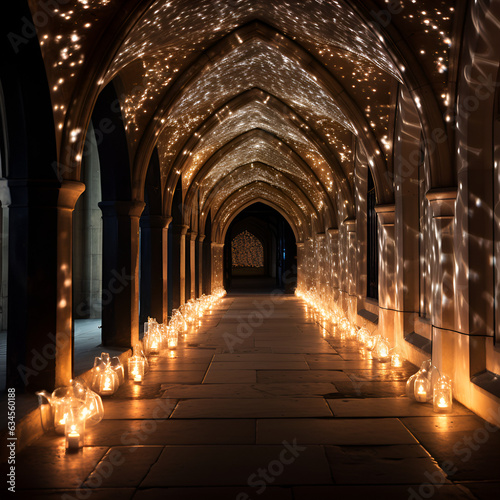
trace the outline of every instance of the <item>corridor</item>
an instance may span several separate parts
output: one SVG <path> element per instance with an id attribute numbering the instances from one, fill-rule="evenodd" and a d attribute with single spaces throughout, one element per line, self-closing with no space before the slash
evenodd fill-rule
<path id="1" fill-rule="evenodd" d="M 400 370 L 371 360 L 354 340 L 346 340 L 329 325 L 318 325 L 305 304 L 293 295 L 271 294 L 229 294 L 181 341 L 177 350 L 150 357 L 150 369 L 141 385 L 126 381 L 114 396 L 105 399 L 105 419 L 87 433 L 84 449 L 75 454 L 65 454 L 64 437 L 48 433 L 18 455 L 17 497 L 35 499 L 208 499 L 223 500 L 266 499 L 297 500 L 350 499 L 498 499 L 499 471 L 494 459 L 500 446 L 500 437 L 491 426 L 455 401 L 453 414 L 437 416 L 430 405 L 411 402 L 405 395 L 405 382 L 418 368 L 406 361 Z"/>

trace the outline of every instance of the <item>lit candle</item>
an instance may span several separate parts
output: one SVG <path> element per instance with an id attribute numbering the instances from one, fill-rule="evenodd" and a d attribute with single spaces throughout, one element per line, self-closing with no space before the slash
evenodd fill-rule
<path id="1" fill-rule="evenodd" d="M 402 367 L 402 358 L 400 354 L 395 354 L 392 356 L 391 363 L 392 367 Z"/>
<path id="2" fill-rule="evenodd" d="M 444 397 L 441 397 L 438 403 L 438 406 L 441 408 L 446 408 L 448 405 Z"/>
<path id="3" fill-rule="evenodd" d="M 71 450 L 77 450 L 79 447 L 80 439 L 80 435 L 79 433 L 75 431 L 70 431 L 72 432 L 68 433 L 67 440 L 67 448 Z"/>
<path id="4" fill-rule="evenodd" d="M 417 388 L 417 390 L 415 394 L 415 399 L 419 402 L 426 402 L 427 400 L 427 392 L 425 388 L 422 384 L 419 384 Z"/>
<path id="5" fill-rule="evenodd" d="M 108 392 L 112 392 L 111 382 L 111 378 L 108 374 L 107 376 L 106 374 L 104 382 L 104 386 L 102 390 L 103 393 Z"/>
<path id="6" fill-rule="evenodd" d="M 140 374 L 136 373 L 135 375 L 134 373 L 134 377 L 133 379 L 135 383 L 139 383 L 142 382 L 142 376 Z"/>

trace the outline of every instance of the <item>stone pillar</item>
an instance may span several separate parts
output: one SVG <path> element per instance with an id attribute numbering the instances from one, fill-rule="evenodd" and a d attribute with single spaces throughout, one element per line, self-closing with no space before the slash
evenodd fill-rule
<path id="1" fill-rule="evenodd" d="M 431 264 L 432 288 L 432 322 L 434 327 L 451 330 L 455 329 L 455 288 L 454 284 L 455 268 L 454 239 L 454 228 L 455 206 L 457 195 L 457 188 L 429 191 L 426 196 L 429 201 L 432 212 L 434 228 L 433 232 L 434 236 L 433 247 L 435 249 L 433 262 Z"/>
<path id="2" fill-rule="evenodd" d="M 328 242 L 329 264 L 330 265 L 329 272 L 330 292 L 332 305 L 338 300 L 339 294 L 339 247 L 338 249 L 339 241 L 339 229 L 328 229 Z"/>
<path id="3" fill-rule="evenodd" d="M 172 248 L 172 267 L 171 271 L 172 275 L 172 299 L 173 309 L 179 308 L 185 301 L 185 237 L 189 227 L 186 225 L 180 225 L 174 224 L 172 236 L 173 237 Z"/>
<path id="4" fill-rule="evenodd" d="M 189 259 L 186 263 L 189 269 L 189 278 L 190 282 L 188 288 L 190 292 L 189 296 L 187 296 L 187 299 L 196 299 L 197 294 L 196 285 L 196 245 L 197 233 L 192 231 L 191 231 L 189 235 L 189 247 L 188 251 Z"/>
<path id="5" fill-rule="evenodd" d="M 168 318 L 168 283 L 167 278 L 168 274 L 168 227 L 172 219 L 157 215 L 142 216 L 140 223 L 142 239 L 146 244 L 141 247 L 141 321 L 147 321 L 148 315 L 157 319 L 158 322 L 166 322 Z"/>
<path id="6" fill-rule="evenodd" d="M 315 267 L 315 278 L 316 288 L 322 301 L 324 302 L 326 298 L 326 290 L 328 279 L 326 271 L 327 268 L 326 263 L 326 237 L 325 233 L 317 233 L 315 240 L 315 257 L 314 261 Z"/>
<path id="7" fill-rule="evenodd" d="M 395 227 L 395 204 L 388 204 L 375 206 L 378 219 L 378 247 L 379 251 L 378 278 L 379 319 L 378 326 L 379 331 L 390 340 L 391 345 L 395 345 L 402 330 L 401 298 L 403 284 L 398 282 L 396 234 Z"/>
<path id="8" fill-rule="evenodd" d="M 224 244 L 220 243 L 211 243 L 212 255 L 212 292 L 217 288 L 223 286 L 223 252 Z"/>
<path id="9" fill-rule="evenodd" d="M 142 201 L 104 201 L 99 203 L 103 216 L 103 246 L 102 305 L 102 340 L 103 346 L 132 347 L 139 341 L 139 226 L 140 217 L 145 205 Z"/>
<path id="10" fill-rule="evenodd" d="M 42 389 L 51 390 L 55 387 L 68 384 L 72 376 L 72 219 L 75 203 L 86 187 L 81 183 L 72 181 L 57 182 L 42 180 L 10 180 L 9 185 L 11 195 L 9 247 L 9 281 L 7 363 L 7 387 L 14 387 L 31 392 Z"/>
<path id="11" fill-rule="evenodd" d="M 343 305 L 343 309 L 347 311 L 349 319 L 354 322 L 356 321 L 357 309 L 356 295 L 357 289 L 356 281 L 357 275 L 357 223 L 356 219 L 346 219 L 344 222 L 346 228 L 347 244 L 347 283 L 345 301 Z"/>
<path id="12" fill-rule="evenodd" d="M 197 243 L 196 258 L 198 263 L 197 280 L 197 294 L 199 298 L 204 292 L 203 279 L 204 276 L 203 271 L 203 249 L 204 245 L 205 235 L 199 234 L 197 239 Z"/>
<path id="13" fill-rule="evenodd" d="M 297 252 L 297 287 L 304 289 L 306 285 L 304 281 L 303 267 L 304 263 L 304 242 L 296 242 Z"/>

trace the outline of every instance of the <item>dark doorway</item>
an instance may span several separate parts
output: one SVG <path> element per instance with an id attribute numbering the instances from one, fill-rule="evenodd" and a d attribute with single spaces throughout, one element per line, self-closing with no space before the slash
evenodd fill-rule
<path id="1" fill-rule="evenodd" d="M 232 222 L 226 234 L 224 249 L 224 286 L 228 292 L 244 293 L 253 292 L 270 292 L 274 290 L 281 290 L 287 293 L 293 293 L 296 286 L 296 243 L 293 231 L 284 217 L 274 209 L 262 203 L 255 203 L 238 214 Z"/>

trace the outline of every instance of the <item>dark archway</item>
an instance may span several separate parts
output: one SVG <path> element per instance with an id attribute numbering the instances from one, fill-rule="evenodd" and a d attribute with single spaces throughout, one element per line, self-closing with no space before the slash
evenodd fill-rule
<path id="1" fill-rule="evenodd" d="M 291 227 L 281 214 L 272 208 L 262 203 L 254 203 L 238 214 L 232 222 L 226 234 L 224 249 L 224 287 L 230 292 L 265 291 L 282 290 L 286 293 L 293 293 L 296 285 L 296 260 L 297 248 L 294 234 Z M 256 266 L 252 264 L 242 266 L 236 261 L 233 266 L 232 242 L 246 231 L 262 244 L 263 259 L 262 266 Z M 249 249 L 239 249 L 243 252 Z M 245 243 L 243 238 L 240 243 Z"/>

